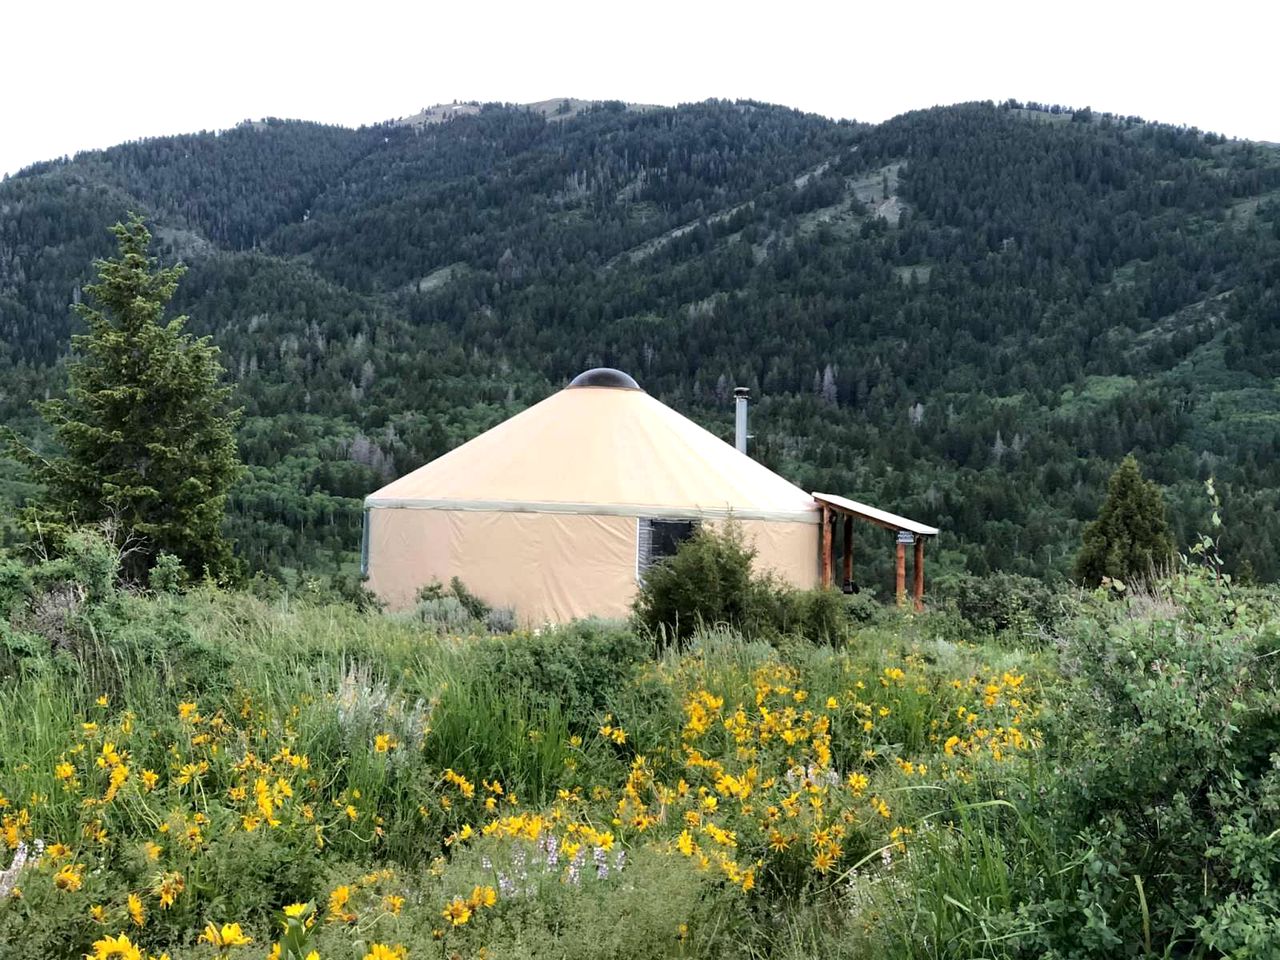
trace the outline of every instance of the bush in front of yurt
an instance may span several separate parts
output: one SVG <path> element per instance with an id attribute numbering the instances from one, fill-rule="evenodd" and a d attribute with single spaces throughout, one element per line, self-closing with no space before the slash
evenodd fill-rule
<path id="1" fill-rule="evenodd" d="M 698 629 L 726 624 L 748 638 L 773 639 L 782 636 L 798 636 L 814 642 L 837 644 L 843 641 L 851 622 L 842 596 L 834 590 L 795 590 L 766 573 L 753 570 L 756 552 L 744 539 L 740 526 L 731 520 L 719 526 L 704 525 L 671 556 L 656 562 L 646 573 L 634 604 L 635 619 L 641 628 L 656 639 L 658 646 L 683 645 Z"/>
<path id="2" fill-rule="evenodd" d="M 481 674 L 502 678 L 503 686 L 509 690 L 519 689 L 536 701 L 556 700 L 562 705 L 566 715 L 579 721 L 607 711 L 609 692 L 625 688 L 641 664 L 649 659 L 651 646 L 623 621 L 588 619 L 534 631 L 525 630 L 477 644 L 468 654 Z"/>
<path id="3" fill-rule="evenodd" d="M 770 605 L 762 595 L 774 591 L 771 582 L 753 575 L 754 548 L 745 543 L 739 526 L 731 520 L 718 529 L 704 524 L 670 556 L 656 562 L 646 571 L 633 605 L 636 621 L 657 639 L 660 646 L 683 643 L 700 627 L 726 624 L 746 632 L 758 617 L 762 608 Z"/>

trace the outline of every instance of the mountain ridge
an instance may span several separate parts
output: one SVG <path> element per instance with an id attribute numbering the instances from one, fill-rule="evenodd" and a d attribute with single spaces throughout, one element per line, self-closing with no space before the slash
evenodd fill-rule
<path id="1" fill-rule="evenodd" d="M 1019 104 L 967 104 L 912 112 L 877 126 L 832 120 L 764 104 L 720 101 L 647 110 L 569 100 L 571 115 L 553 119 L 528 108 L 489 104 L 445 124 L 340 128 L 295 121 L 119 145 L 6 179 L 0 194 L 0 414 L 35 431 L 25 400 L 47 388 L 73 326 L 66 308 L 109 239 L 102 228 L 132 204 L 153 218 L 162 255 L 191 261 L 177 304 L 219 343 L 249 414 L 241 444 L 253 472 L 236 496 L 232 525 L 254 567 L 349 565 L 362 493 L 464 440 L 597 362 L 627 367 L 654 393 L 727 435 L 726 390 L 739 382 L 756 390 L 761 459 L 795 479 L 940 521 L 950 533 L 941 568 L 1059 574 L 1116 458 L 1135 449 L 1169 492 L 1177 534 L 1189 537 L 1205 510 L 1197 488 L 1205 473 L 1225 471 L 1226 516 L 1256 516 L 1274 505 L 1280 478 L 1269 462 L 1280 405 L 1268 366 L 1278 354 L 1273 292 L 1280 157 L 1264 146 L 1129 118 Z M 1271 546 L 1230 527 L 1240 561 L 1268 578 L 1280 575 Z"/>

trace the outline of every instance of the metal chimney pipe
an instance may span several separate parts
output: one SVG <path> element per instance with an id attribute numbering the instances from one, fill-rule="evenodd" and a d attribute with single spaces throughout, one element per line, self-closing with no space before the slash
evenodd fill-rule
<path id="1" fill-rule="evenodd" d="M 749 388 L 743 387 L 737 387 L 734 391 L 736 413 L 735 446 L 738 451 L 745 454 L 747 450 L 748 432 L 748 406 L 750 394 Z"/>

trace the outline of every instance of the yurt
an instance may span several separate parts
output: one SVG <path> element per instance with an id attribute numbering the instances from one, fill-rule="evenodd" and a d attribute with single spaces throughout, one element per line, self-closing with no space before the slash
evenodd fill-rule
<path id="1" fill-rule="evenodd" d="M 625 372 L 601 368 L 579 375 L 563 390 L 370 495 L 365 502 L 364 564 L 370 589 L 393 609 L 410 608 L 423 585 L 459 578 L 469 590 L 494 607 L 511 607 L 522 624 L 561 622 L 586 616 L 625 617 L 648 564 L 667 554 L 699 524 L 721 522 L 732 515 L 757 551 L 756 565 L 803 589 L 818 585 L 821 508 L 813 497 L 646 393 Z"/>

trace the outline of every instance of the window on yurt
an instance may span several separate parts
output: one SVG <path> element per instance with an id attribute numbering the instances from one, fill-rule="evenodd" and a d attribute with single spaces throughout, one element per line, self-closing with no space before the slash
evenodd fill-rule
<path id="1" fill-rule="evenodd" d="M 640 518 L 638 522 L 637 561 L 637 578 L 642 579 L 645 572 L 653 563 L 663 558 L 673 556 L 681 543 L 691 537 L 697 528 L 697 520 Z"/>

